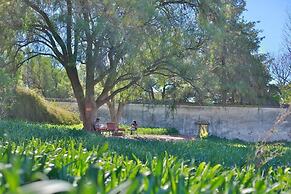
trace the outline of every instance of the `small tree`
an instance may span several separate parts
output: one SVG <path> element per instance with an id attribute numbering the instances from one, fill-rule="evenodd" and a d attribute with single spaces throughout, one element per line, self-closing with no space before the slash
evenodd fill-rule
<path id="1" fill-rule="evenodd" d="M 282 87 L 288 85 L 291 81 L 291 54 L 287 53 L 283 53 L 271 62 L 270 67 L 269 67 L 274 79 L 279 87 Z"/>

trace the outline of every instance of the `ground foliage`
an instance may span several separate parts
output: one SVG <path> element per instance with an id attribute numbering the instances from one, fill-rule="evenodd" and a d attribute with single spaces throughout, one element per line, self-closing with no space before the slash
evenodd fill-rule
<path id="1" fill-rule="evenodd" d="M 76 129 L 77 126 L 63 126 L 32 124 L 8 121 L 0 121 L 0 128 L 1 139 L 0 148 L 0 193 L 37 193 L 44 192 L 49 193 L 58 192 L 81 193 L 279 193 L 289 193 L 291 188 L 290 152 L 290 144 L 270 145 L 270 148 L 277 146 L 286 151 L 283 157 L 273 159 L 268 165 L 257 169 L 247 158 L 252 155 L 254 145 L 236 141 L 231 141 L 214 138 L 185 142 L 140 141 L 101 137 L 95 134 Z"/>
<path id="2" fill-rule="evenodd" d="M 34 91 L 26 88 L 22 88 L 18 87 L 14 92 L 14 101 L 11 106 L 10 110 L 8 112 L 8 118 L 19 119 L 34 122 L 50 123 L 57 124 L 77 124 L 81 122 L 78 115 L 67 110 L 63 108 L 57 106 L 45 100 L 44 98 Z"/>

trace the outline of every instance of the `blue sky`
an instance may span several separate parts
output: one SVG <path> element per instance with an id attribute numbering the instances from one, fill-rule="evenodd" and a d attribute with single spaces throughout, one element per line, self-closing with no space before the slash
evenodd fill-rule
<path id="1" fill-rule="evenodd" d="M 257 24 L 256 28 L 262 30 L 261 36 L 265 36 L 265 39 L 262 41 L 260 51 L 266 53 L 264 52 L 268 52 L 272 54 L 276 54 L 280 51 L 281 45 L 283 41 L 283 26 L 285 25 L 287 18 L 287 11 L 291 12 L 291 0 L 246 0 L 247 3 L 246 7 L 247 11 L 245 11 L 244 16 L 246 20 L 253 21 L 261 21 Z"/>

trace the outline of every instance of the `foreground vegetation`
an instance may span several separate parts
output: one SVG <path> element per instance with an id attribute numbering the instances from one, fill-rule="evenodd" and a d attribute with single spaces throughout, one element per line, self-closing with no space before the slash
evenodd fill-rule
<path id="1" fill-rule="evenodd" d="M 268 164 L 256 169 L 256 159 L 254 159 L 255 145 L 236 141 L 231 141 L 214 138 L 203 140 L 171 142 L 153 141 L 143 141 L 101 137 L 93 133 L 89 133 L 79 130 L 77 126 L 64 126 L 31 124 L 20 122 L 0 121 L 0 173 L 0 193 L 39 193 L 43 191 L 47 193 L 66 191 L 73 193 L 192 193 L 274 193 L 291 191 L 291 171 L 289 167 L 291 159 L 290 144 L 269 145 L 269 149 L 277 148 L 285 152 L 282 156 L 273 158 Z"/>

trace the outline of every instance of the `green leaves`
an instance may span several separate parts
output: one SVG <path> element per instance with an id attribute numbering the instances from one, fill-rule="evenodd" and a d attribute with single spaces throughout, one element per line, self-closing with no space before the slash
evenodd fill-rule
<path id="1" fill-rule="evenodd" d="M 33 194 L 50 194 L 62 192 L 68 192 L 73 190 L 73 186 L 67 182 L 58 180 L 46 180 L 42 181 L 39 181 L 28 184 L 21 187 L 19 192 L 17 193 L 24 194 L 28 193 Z"/>
<path id="2" fill-rule="evenodd" d="M 227 145 L 231 144 L 236 149 L 247 146 L 237 142 L 232 144 L 226 140 L 214 140 L 210 138 L 205 140 L 196 140 L 196 142 L 185 142 L 167 143 L 159 141 L 136 141 L 106 138 L 97 136 L 86 132 L 43 125 L 34 125 L 12 122 L 6 122 L 0 121 L 0 134 L 6 133 L 5 140 L 0 141 L 0 193 L 47 193 L 62 192 L 74 194 L 79 193 L 113 193 L 122 193 L 126 194 L 137 193 L 171 193 L 175 194 L 192 193 L 278 193 L 291 192 L 291 177 L 290 168 L 280 167 L 280 166 L 261 169 L 251 165 L 239 167 L 210 163 L 207 155 L 217 162 L 222 157 L 231 157 L 221 152 L 231 152 L 235 156 Z M 179 152 L 185 152 L 189 149 L 199 162 L 190 162 Z M 154 152 L 150 149 L 168 150 L 171 154 L 164 152 Z M 145 158 L 143 152 L 151 152 Z M 227 160 L 238 160 L 234 157 Z M 198 156 L 196 152 L 201 152 Z"/>

